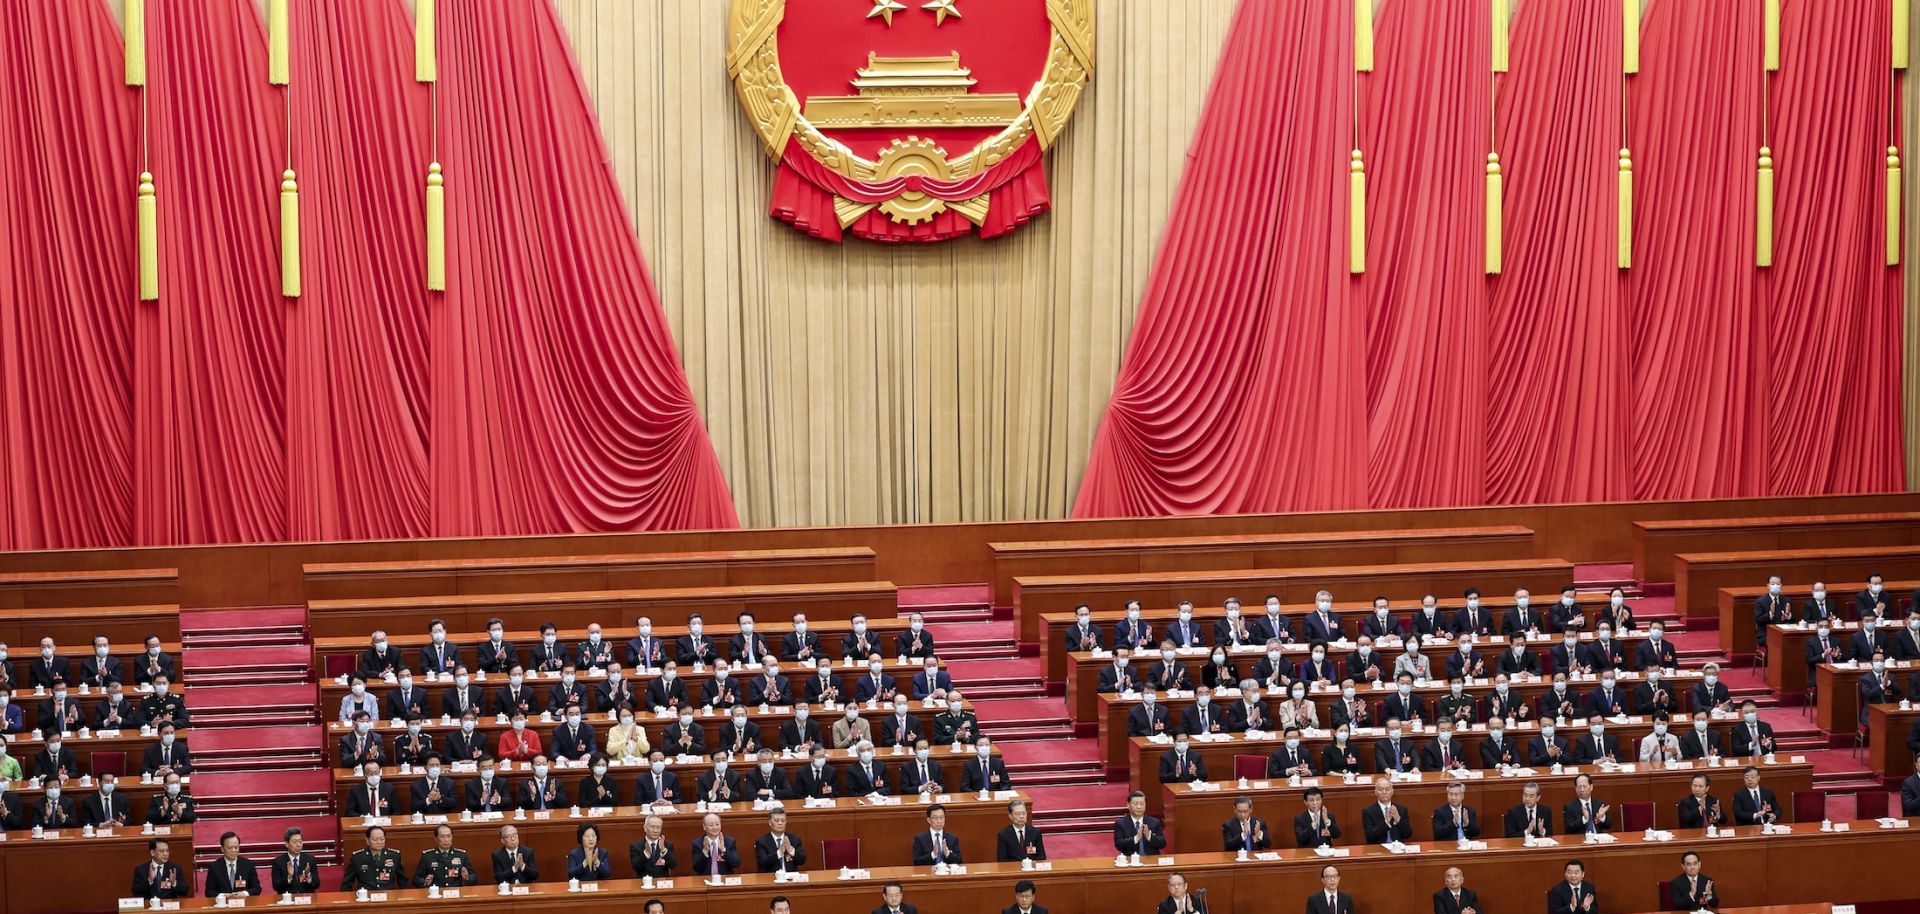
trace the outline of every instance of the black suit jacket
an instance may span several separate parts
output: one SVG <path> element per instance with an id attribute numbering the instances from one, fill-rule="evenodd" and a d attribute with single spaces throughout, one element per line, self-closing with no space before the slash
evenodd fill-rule
<path id="1" fill-rule="evenodd" d="M 1691 911 L 1717 908 L 1720 902 L 1717 893 L 1717 884 L 1710 888 L 1711 878 L 1703 872 L 1698 878 L 1697 887 L 1684 873 L 1674 878 L 1669 886 L 1670 909 L 1677 911 Z"/>
<path id="2" fill-rule="evenodd" d="M 130 895 L 148 899 L 157 898 L 187 898 L 192 896 L 193 882 L 178 863 L 170 862 L 161 865 L 156 874 L 150 861 L 138 865 L 133 870 Z"/>
<path id="3" fill-rule="evenodd" d="M 756 839 L 754 848 L 757 866 L 760 872 L 774 872 L 780 868 L 780 858 L 778 854 L 775 836 L 769 832 Z M 804 846 L 805 842 L 799 836 L 790 832 L 786 835 L 791 854 L 786 863 L 786 869 L 791 872 L 796 872 L 805 868 L 807 857 Z"/>
<path id="4" fill-rule="evenodd" d="M 502 811 L 514 808 L 515 802 L 511 790 L 505 778 L 496 775 L 490 785 L 483 785 L 478 777 L 467 782 L 464 791 L 466 808 L 476 811 Z"/>
<path id="5" fill-rule="evenodd" d="M 1230 818 L 1221 825 L 1222 844 L 1224 852 L 1234 852 L 1246 849 L 1249 853 L 1270 849 L 1272 845 L 1272 836 L 1266 822 L 1256 817 L 1251 817 L 1244 830 L 1237 816 Z"/>
<path id="6" fill-rule="evenodd" d="M 1591 882 L 1583 882 L 1576 893 L 1573 886 L 1563 880 L 1547 892 L 1547 906 L 1548 914 L 1588 914 L 1582 907 L 1584 899 L 1588 896 L 1594 896 L 1593 906 L 1590 910 L 1597 913 L 1601 909 L 1596 890 Z"/>
<path id="7" fill-rule="evenodd" d="M 1520 765 L 1526 760 L 1525 750 L 1512 736 L 1503 733 L 1498 747 L 1490 738 L 1482 740 L 1480 746 L 1481 767 L 1491 769 L 1504 765 Z"/>
<path id="8" fill-rule="evenodd" d="M 631 869 L 636 877 L 652 876 L 658 878 L 671 876 L 677 865 L 676 851 L 671 841 L 663 836 L 659 841 L 658 846 L 650 850 L 647 846 L 647 840 L 644 836 L 629 845 L 629 861 Z"/>
<path id="9" fill-rule="evenodd" d="M 80 805 L 79 815 L 83 825 L 89 824 L 97 826 L 110 823 L 123 824 L 131 821 L 126 794 L 117 791 L 109 798 L 97 792 L 86 797 Z"/>
<path id="10" fill-rule="evenodd" d="M 1443 804 L 1434 811 L 1432 819 L 1434 841 L 1460 841 L 1462 831 L 1467 840 L 1477 840 L 1481 833 L 1480 816 L 1469 806 L 1462 805 L 1461 809 L 1460 820 L 1456 821 L 1452 806 Z"/>
<path id="11" fill-rule="evenodd" d="M 1587 816 L 1578 797 L 1568 801 L 1563 807 L 1562 814 L 1565 833 L 1569 835 L 1576 835 L 1584 833 L 1588 826 Z M 1592 814 L 1597 817 L 1602 807 L 1607 806 L 1605 820 L 1594 822 L 1594 830 L 1600 832 L 1611 832 L 1619 818 L 1619 810 L 1598 798 L 1594 798 L 1590 800 Z"/>
<path id="12" fill-rule="evenodd" d="M 206 865 L 205 897 L 211 898 L 220 895 L 242 892 L 248 895 L 261 895 L 263 889 L 254 864 L 243 856 L 235 861 L 233 881 L 229 882 L 225 857 L 221 856 Z"/>
<path id="13" fill-rule="evenodd" d="M 1477 895 L 1473 890 L 1462 886 L 1457 901 L 1450 890 L 1443 888 L 1433 894 L 1433 914 L 1459 914 L 1468 906 L 1480 911 Z"/>
<path id="14" fill-rule="evenodd" d="M 1306 914 L 1351 914 L 1355 911 L 1353 899 L 1347 892 L 1337 892 L 1332 903 L 1328 903 L 1326 892 L 1322 889 L 1316 891 L 1308 897 L 1306 904 Z"/>
<path id="15" fill-rule="evenodd" d="M 1734 726 L 1730 736 L 1731 756 L 1749 756 L 1755 754 L 1763 754 L 1773 751 L 1773 730 L 1770 724 L 1761 721 L 1756 723 L 1757 735 L 1750 732 L 1746 723 L 1742 721 Z"/>
<path id="16" fill-rule="evenodd" d="M 1036 904 L 1025 914 L 1048 914 L 1048 910 L 1044 907 Z M 1002 909 L 1001 914 L 1023 914 L 1017 905 L 1013 905 Z"/>
<path id="17" fill-rule="evenodd" d="M 1751 791 L 1743 785 L 1734 792 L 1733 800 L 1735 825 L 1753 825 L 1762 823 L 1762 810 L 1765 809 L 1767 818 L 1771 821 L 1777 822 L 1784 819 L 1781 807 L 1773 791 L 1763 786 L 1759 788 L 1760 798 L 1757 805 Z"/>
<path id="18" fill-rule="evenodd" d="M 1503 836 L 1507 838 L 1526 837 L 1530 821 L 1524 804 L 1516 804 L 1507 811 L 1503 818 Z M 1532 821 L 1537 823 L 1534 833 L 1538 836 L 1550 836 L 1554 834 L 1553 821 L 1553 813 L 1550 806 L 1540 803 L 1535 806 Z"/>
<path id="19" fill-rule="evenodd" d="M 936 854 L 932 831 L 923 829 L 913 836 L 911 846 L 913 866 L 930 866 L 940 863 L 955 864 L 964 863 L 958 837 L 950 829 L 941 833 L 941 853 Z"/>
<path id="20" fill-rule="evenodd" d="M 1412 840 L 1413 833 L 1410 818 L 1404 805 L 1397 803 L 1392 804 L 1398 816 L 1398 822 L 1390 828 L 1387 823 L 1380 805 L 1377 801 L 1370 801 L 1362 810 L 1363 835 L 1366 843 L 1373 844 L 1385 844 L 1392 840 L 1407 842 Z"/>
<path id="21" fill-rule="evenodd" d="M 302 894 L 320 891 L 320 884 L 317 873 L 318 863 L 314 855 L 302 852 L 297 859 L 283 850 L 270 865 L 270 877 L 276 894 Z"/>
<path id="22" fill-rule="evenodd" d="M 1702 808 L 1702 801 L 1690 794 L 1677 804 L 1677 817 L 1680 828 L 1693 829 L 1704 828 L 1707 824 L 1722 825 L 1726 824 L 1726 810 L 1724 804 L 1710 794 L 1705 803 L 1706 808 L 1712 813 L 1711 818 Z"/>
<path id="23" fill-rule="evenodd" d="M 504 846 L 491 854 L 493 876 L 492 883 L 524 884 L 537 882 L 540 876 L 533 847 L 523 844 L 518 848 L 517 861 L 520 868 L 516 873 L 514 867 L 516 860 Z"/>
<path id="24" fill-rule="evenodd" d="M 1149 816 L 1142 817 L 1145 834 L 1135 827 L 1130 815 L 1123 814 L 1116 820 L 1113 831 L 1114 845 L 1117 851 L 1129 854 L 1139 852 L 1144 858 L 1159 854 L 1165 847 L 1167 837 L 1159 819 Z"/>
<path id="25" fill-rule="evenodd" d="M 1303 848 L 1315 847 L 1323 843 L 1331 845 L 1341 836 L 1341 830 L 1332 812 L 1323 808 L 1322 813 L 1322 823 L 1319 829 L 1315 828 L 1311 812 L 1304 811 L 1296 815 L 1293 822 L 1297 846 Z M 1317 833 L 1324 830 L 1324 835 Z"/>
<path id="26" fill-rule="evenodd" d="M 1025 826 L 1023 835 L 1017 835 L 1014 826 L 1008 825 L 1001 830 L 996 837 L 996 858 L 998 862 L 1015 862 L 1022 859 L 1029 858 L 1037 861 L 1047 859 L 1044 836 L 1040 830 L 1030 824 Z"/>

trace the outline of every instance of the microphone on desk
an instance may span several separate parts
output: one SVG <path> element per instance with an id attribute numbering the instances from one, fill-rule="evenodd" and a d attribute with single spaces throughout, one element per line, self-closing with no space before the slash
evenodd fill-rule
<path id="1" fill-rule="evenodd" d="M 1199 910 L 1198 914 L 1207 914 L 1208 909 L 1206 902 L 1207 889 L 1200 888 L 1195 891 L 1195 897 Z"/>

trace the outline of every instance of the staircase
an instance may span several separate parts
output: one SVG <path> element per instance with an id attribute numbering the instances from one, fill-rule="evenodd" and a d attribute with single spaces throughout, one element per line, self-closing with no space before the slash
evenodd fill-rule
<path id="1" fill-rule="evenodd" d="M 195 856 L 203 861 L 217 855 L 219 835 L 231 831 L 240 837 L 243 853 L 265 857 L 279 851 L 287 827 L 301 827 L 308 850 L 326 860 L 339 856 L 338 821 L 332 817 L 331 775 L 325 755 L 326 733 L 311 665 L 312 645 L 302 607 L 270 607 L 238 610 L 188 610 L 181 612 L 184 694 L 193 724 L 190 744 L 196 764 L 191 786 L 199 818 L 194 830 Z"/>

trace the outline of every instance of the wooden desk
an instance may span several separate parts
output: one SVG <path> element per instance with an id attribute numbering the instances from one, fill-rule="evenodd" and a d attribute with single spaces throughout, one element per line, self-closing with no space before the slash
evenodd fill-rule
<path id="1" fill-rule="evenodd" d="M 1551 594 L 1572 580 L 1572 564 L 1558 559 L 1520 559 L 1503 561 L 1443 562 L 1309 568 L 1282 568 L 1169 573 L 1016 577 L 1014 606 L 1022 642 L 1039 637 L 1041 613 L 1070 612 L 1081 602 L 1097 608 L 1120 608 L 1127 599 L 1139 599 L 1144 605 L 1172 606 L 1185 599 L 1200 605 L 1218 605 L 1231 596 L 1258 602 L 1267 593 L 1277 593 L 1284 604 L 1310 604 L 1317 590 L 1328 589 L 1337 597 L 1358 594 L 1417 599 L 1427 593 L 1459 593 L 1469 586 L 1477 586 L 1490 593 L 1511 593 L 1519 587 Z"/>
<path id="2" fill-rule="evenodd" d="M 120 570 L 42 571 L 0 573 L 0 610 L 7 610 L 0 620 L 25 622 L 55 614 L 12 611 L 58 609 L 63 611 L 76 608 L 178 603 L 178 571 L 173 568 L 137 568 Z M 164 635 L 163 640 L 177 640 L 177 631 L 171 639 Z"/>
<path id="3" fill-rule="evenodd" d="M 1622 831 L 1623 803 L 1653 803 L 1655 828 L 1677 828 L 1677 804 L 1689 795 L 1692 775 L 1705 771 L 1712 779 L 1714 793 L 1731 813 L 1731 792 L 1739 788 L 1741 767 L 1713 768 L 1697 760 L 1672 768 L 1637 764 L 1635 772 L 1602 772 L 1592 767 L 1572 767 L 1559 776 L 1542 767 L 1535 775 L 1505 777 L 1488 770 L 1483 777 L 1465 780 L 1467 804 L 1480 814 L 1483 839 L 1501 837 L 1504 812 L 1520 803 L 1524 786 L 1533 781 L 1542 787 L 1541 803 L 1552 810 L 1557 824 L 1562 806 L 1575 798 L 1574 781 L 1581 772 L 1595 777 L 1594 800 L 1612 806 L 1609 815 L 1617 833 Z M 1236 797 L 1252 797 L 1255 815 L 1269 823 L 1274 848 L 1296 848 L 1292 822 L 1304 809 L 1303 791 L 1318 785 L 1342 833 L 1335 846 L 1365 845 L 1360 812 L 1376 801 L 1371 777 L 1347 786 L 1338 776 L 1303 780 L 1302 787 L 1290 787 L 1285 780 L 1255 781 L 1249 789 L 1238 789 L 1232 780 L 1221 781 L 1218 790 L 1195 791 L 1190 784 L 1163 785 L 1164 821 L 1171 847 L 1183 852 L 1212 852 L 1221 849 L 1220 827 L 1232 818 Z M 1446 803 L 1447 784 L 1455 780 L 1429 771 L 1420 781 L 1395 783 L 1394 801 L 1407 807 L 1416 842 L 1432 842 L 1431 814 Z M 1781 799 L 1783 821 L 1791 821 L 1792 792 L 1811 789 L 1812 767 L 1810 763 L 1791 764 L 1783 760 L 1774 765 L 1763 765 L 1763 783 Z"/>
<path id="4" fill-rule="evenodd" d="M 192 858 L 193 825 L 157 827 L 155 836 L 143 835 L 139 824 L 83 838 L 81 828 L 60 830 L 57 837 L 32 838 L 30 831 L 0 832 L 0 886 L 6 890 L 0 897 L 0 909 L 9 914 L 50 914 L 69 911 L 115 911 L 116 900 L 130 892 L 133 868 L 149 860 L 148 841 L 162 836 L 170 841 L 173 861 L 185 865 Z"/>
<path id="5" fill-rule="evenodd" d="M 1769 625 L 1769 650 L 1766 675 L 1769 688 L 1786 697 L 1795 698 L 1803 694 L 1811 683 L 1809 668 L 1805 660 L 1805 645 L 1816 637 L 1816 629 L 1810 625 L 1803 629 L 1797 623 L 1793 625 Z M 1859 624 L 1851 622 L 1834 622 L 1831 640 L 1837 645 L 1843 646 L 1850 643 L 1852 636 L 1859 631 Z"/>
<path id="6" fill-rule="evenodd" d="M 1833 736 L 1844 736 L 1855 733 L 1862 720 L 1861 713 L 1860 682 L 1872 671 L 1867 663 L 1855 665 L 1820 664 L 1816 667 L 1817 699 L 1815 720 L 1820 729 Z M 1912 661 L 1889 661 L 1887 670 L 1904 692 L 1908 680 L 1914 673 L 1915 667 Z"/>
<path id="7" fill-rule="evenodd" d="M 1117 694 L 1096 695 L 1098 721 L 1097 739 L 1110 769 L 1126 763 L 1127 716 L 1132 709 L 1141 705 L 1142 700 L 1125 698 Z M 1672 689 L 1676 698 L 1675 712 L 1688 710 L 1687 693 L 1703 679 L 1696 671 L 1681 671 L 1663 679 Z M 1357 688 L 1356 698 L 1365 701 L 1376 725 L 1385 725 L 1381 705 L 1392 689 Z M 1531 704 L 1552 689 L 1552 680 L 1534 679 L 1510 686 L 1510 693 L 1519 695 Z M 1172 697 L 1157 696 L 1156 702 L 1170 711 L 1170 729 L 1196 704 L 1192 696 Z M 1339 699 L 1338 689 L 1308 694 L 1315 703 L 1322 728 L 1331 731 L 1330 707 Z M 1413 690 L 1430 710 L 1436 701 L 1448 694 L 1448 686 L 1443 681 Z M 1467 687 L 1464 691 L 1481 702 L 1494 693 L 1494 687 L 1489 679 Z M 1587 693 L 1599 687 L 1597 680 L 1583 680 L 1578 683 L 1569 682 L 1569 692 L 1584 701 Z M 1621 677 L 1617 690 L 1629 695 L 1643 680 L 1637 675 Z M 1223 711 L 1239 700 L 1238 696 L 1214 701 Z M 1278 696 L 1262 696 L 1270 711 Z"/>
<path id="8" fill-rule="evenodd" d="M 1872 513 L 1645 521 L 1632 522 L 1633 556 L 1635 579 L 1644 582 L 1674 581 L 1674 556 L 1679 553 L 1789 550 L 1815 548 L 1920 545 L 1920 512 Z"/>
<path id="9" fill-rule="evenodd" d="M 847 547 L 614 554 L 308 564 L 303 567 L 309 599 L 347 599 L 468 594 L 595 591 L 635 589 L 877 581 L 874 550 L 864 546 Z"/>
<path id="10" fill-rule="evenodd" d="M 1461 866 L 1489 911 L 1539 911 L 1545 890 L 1560 878 L 1566 858 L 1578 856 L 1587 862 L 1589 878 L 1602 890 L 1608 911 L 1654 910 L 1658 904 L 1657 885 L 1677 873 L 1681 850 L 1704 847 L 1706 869 L 1733 902 L 1770 901 L 1776 904 L 1817 904 L 1833 897 L 1835 870 L 1859 873 L 1847 886 L 1848 899 L 1857 902 L 1906 900 L 1920 892 L 1898 867 L 1857 867 L 1858 860 L 1899 860 L 1920 853 L 1920 829 L 1881 830 L 1871 822 L 1855 822 L 1848 833 L 1823 833 L 1801 825 L 1788 835 L 1760 836 L 1755 826 L 1709 841 L 1698 831 L 1675 832 L 1673 842 L 1644 842 L 1635 834 L 1608 845 L 1527 848 L 1507 839 L 1490 840 L 1486 849 L 1466 853 L 1428 843 L 1420 854 L 1393 855 L 1378 847 L 1354 848 L 1350 857 L 1330 861 L 1296 849 L 1277 853 L 1274 859 L 1237 862 L 1229 854 L 1182 854 L 1163 864 L 1116 870 L 1110 859 L 1060 860 L 1044 871 L 1022 872 L 1017 864 L 968 864 L 967 874 L 939 877 L 911 868 L 874 868 L 865 879 L 838 880 L 820 872 L 813 881 L 778 884 L 766 873 L 741 876 L 739 884 L 712 888 L 692 879 L 675 879 L 670 887 L 643 888 L 638 880 L 608 880 L 594 893 L 568 893 L 564 882 L 539 884 L 504 902 L 487 886 L 469 887 L 457 899 L 427 899 L 425 890 L 394 890 L 378 908 L 396 914 L 431 914 L 442 911 L 631 913 L 647 898 L 661 898 L 674 914 L 766 914 L 772 895 L 789 896 L 796 912 L 863 912 L 879 903 L 882 883 L 897 880 L 905 884 L 906 901 L 927 914 L 978 914 L 1011 904 L 1011 884 L 1025 877 L 1036 883 L 1040 902 L 1058 914 L 1149 911 L 1165 893 L 1166 875 L 1177 870 L 1208 894 L 1213 910 L 1243 914 L 1299 914 L 1305 897 L 1318 890 L 1322 865 L 1335 861 L 1347 877 L 1340 887 L 1354 896 L 1359 911 L 1384 912 L 1424 910 L 1448 867 Z M 312 897 L 313 906 L 348 908 L 356 904 L 351 895 L 331 892 Z M 211 909 L 212 899 L 183 901 L 182 910 Z M 95 906 L 110 909 L 113 899 L 104 895 Z"/>
<path id="11" fill-rule="evenodd" d="M 1867 574 L 1878 572 L 1890 579 L 1920 577 L 1920 546 L 1873 546 L 1867 547 L 1765 551 L 1684 553 L 1675 556 L 1675 610 L 1687 618 L 1714 617 L 1718 612 L 1718 592 L 1722 589 L 1764 585 L 1769 575 L 1781 575 L 1784 584 L 1795 586 L 1824 581 L 1831 594 L 1846 594 L 1841 611 L 1851 617 L 1851 595 L 1863 587 Z M 1902 594 L 1888 590 L 1888 606 L 1894 606 Z M 1746 624 L 1751 628 L 1750 606 Z"/>
<path id="12" fill-rule="evenodd" d="M 823 870 L 823 840 L 858 839 L 861 865 L 868 867 L 904 867 L 912 865 L 910 835 L 926 828 L 926 805 L 909 796 L 897 805 L 874 805 L 857 798 L 841 798 L 834 806 L 807 808 L 799 801 L 784 802 L 790 834 L 803 841 L 809 859 L 803 870 Z M 485 878 L 491 871 L 484 857 L 500 847 L 498 833 L 505 824 L 517 827 L 523 843 L 533 847 L 544 874 L 553 865 L 564 881 L 565 854 L 577 846 L 577 828 L 589 823 L 599 826 L 602 846 L 611 852 L 616 877 L 632 876 L 627 854 L 628 845 L 643 838 L 647 808 L 629 806 L 615 809 L 609 816 L 570 818 L 567 809 L 545 814 L 528 811 L 524 821 L 509 815 L 490 822 L 463 822 L 457 813 L 449 817 L 457 846 L 469 850 Z M 1012 798 L 980 800 L 977 794 L 952 793 L 938 799 L 946 810 L 946 828 L 957 837 L 966 860 L 992 860 L 997 833 L 1009 823 L 1006 807 Z M 768 811 L 754 811 L 751 802 L 736 804 L 721 814 L 726 834 L 736 839 L 742 855 L 741 872 L 757 872 L 752 850 L 754 840 L 767 832 Z M 675 875 L 693 876 L 691 847 L 700 834 L 704 813 L 685 803 L 663 817 L 663 833 L 674 845 L 679 866 Z M 435 824 L 414 824 L 401 817 L 387 827 L 389 846 L 402 852 L 410 874 L 421 853 L 434 845 Z M 342 818 L 341 832 L 349 846 L 364 846 L 362 819 Z"/>
<path id="13" fill-rule="evenodd" d="M 1158 813 L 1163 798 L 1158 763 L 1160 756 L 1172 746 L 1153 744 L 1144 736 L 1126 739 L 1129 788 L 1146 791 L 1149 810 Z M 1189 752 L 1200 756 L 1210 775 L 1216 772 L 1230 775 L 1235 755 L 1257 755 L 1266 758 L 1285 744 L 1279 736 L 1248 741 L 1242 734 L 1234 734 L 1231 740 L 1190 743 Z M 1641 723 L 1608 724 L 1608 734 L 1617 739 L 1623 757 L 1631 754 L 1637 758 L 1639 743 L 1651 732 L 1652 724 L 1644 719 Z M 1386 738 L 1382 732 L 1374 731 L 1352 738 L 1351 743 L 1359 750 L 1363 767 L 1372 770 L 1374 745 Z M 1485 730 L 1471 730 L 1456 736 L 1463 755 L 1477 763 L 1480 743 L 1485 739 Z M 1508 737 L 1523 746 L 1539 734 L 1537 725 L 1529 723 L 1507 728 Z M 1328 736 L 1304 737 L 1301 745 L 1316 760 L 1330 740 Z M 1409 731 L 1403 740 L 1422 747 L 1434 738 L 1433 732 L 1424 730 L 1416 734 Z M 1711 728 L 1720 735 L 1724 746 L 1735 721 L 1714 721 Z M 1691 725 L 1689 715 L 1676 715 L 1671 727 L 1676 734 Z M 1791 754 L 1777 756 L 1781 761 L 1791 761 Z M 1730 761 L 1736 764 L 1750 760 L 1743 757 Z M 1575 739 L 1573 733 L 1567 732 L 1569 740 Z"/>
<path id="14" fill-rule="evenodd" d="M 88 653 L 94 636 L 104 635 L 117 644 L 143 644 L 148 635 L 157 635 L 166 643 L 177 645 L 180 639 L 178 604 L 172 602 L 103 604 L 20 609 L 0 609 L 0 641 L 11 645 L 11 661 L 24 661 L 36 656 L 39 639 L 51 636 L 59 643 L 85 645 Z M 179 653 L 176 646 L 168 652 L 178 660 Z"/>
<path id="15" fill-rule="evenodd" d="M 993 558 L 995 602 L 1001 606 L 1012 603 L 1014 578 L 1028 576 L 1215 570 L 1256 567 L 1304 567 L 1366 563 L 1393 564 L 1534 557 L 1533 530 L 1516 524 L 1498 526 L 1196 536 L 1119 538 L 988 543 Z"/>
<path id="16" fill-rule="evenodd" d="M 1869 744 L 1867 748 L 1869 767 L 1882 778 L 1897 783 L 1913 774 L 1912 763 L 1916 753 L 1913 743 L 1913 726 L 1920 721 L 1920 705 L 1903 711 L 1898 704 L 1877 704 L 1868 707 Z"/>
<path id="17" fill-rule="evenodd" d="M 424 778 L 424 771 L 418 765 L 404 775 L 398 767 L 384 766 L 382 783 L 394 785 L 395 804 L 401 812 L 411 813 L 410 791 L 413 783 Z M 949 745 L 930 746 L 931 760 L 940 763 L 948 785 L 958 788 L 964 762 L 975 755 L 971 746 L 955 753 Z M 631 798 L 645 767 L 641 764 L 619 764 L 623 760 L 615 759 L 609 763 L 609 775 L 623 791 L 623 799 Z M 682 763 L 670 757 L 667 768 L 678 775 L 682 792 L 695 790 L 695 778 L 713 767 L 706 758 Z M 348 793 L 363 786 L 363 773 L 353 769 L 333 768 L 336 806 L 344 811 Z M 550 778 L 564 786 L 570 800 L 576 798 L 578 783 L 588 775 L 587 767 L 555 768 L 550 771 Z M 496 773 L 512 791 L 532 777 L 530 764 L 516 762 L 511 769 Z M 896 776 L 901 765 L 912 757 L 907 754 L 893 754 L 891 750 L 876 750 L 875 761 L 887 764 L 889 776 Z M 809 763 L 808 757 L 776 757 L 775 764 L 790 780 L 797 771 Z M 856 763 L 856 758 L 843 750 L 829 750 L 829 763 L 844 777 L 849 766 Z M 449 765 L 444 775 L 453 780 L 464 797 L 467 783 L 478 778 L 477 771 L 455 770 Z M 737 761 L 730 764 L 729 774 L 739 773 L 743 778 L 753 763 Z M 1003 758 L 997 745 L 993 750 L 994 758 Z"/>
<path id="18" fill-rule="evenodd" d="M 1754 653 L 1756 646 L 1753 623 L 1755 601 L 1767 592 L 1765 585 L 1723 588 L 1716 594 L 1720 647 L 1737 661 Z M 1796 624 L 1803 603 L 1811 599 L 1811 581 L 1783 585 L 1782 596 L 1790 599 Z M 1829 585 L 1829 604 L 1842 616 L 1850 615 L 1853 596 L 1858 590 L 1836 590 L 1832 581 Z M 1920 581 L 1885 581 L 1888 590 L 1901 595 L 1920 586 Z M 1771 632 L 1769 658 L 1780 653 L 1777 645 L 1773 645 Z M 1811 637 L 1812 632 L 1810 627 L 1806 636 Z"/>
<path id="19" fill-rule="evenodd" d="M 797 611 L 822 620 L 849 620 L 856 614 L 893 617 L 898 611 L 896 587 L 889 581 L 868 582 L 652 589 L 557 593 L 492 594 L 355 600 L 310 600 L 309 625 L 314 637 L 365 636 L 378 628 L 424 628 L 428 618 L 442 618 L 451 631 L 484 631 L 488 618 L 500 617 L 516 630 L 551 622 L 562 628 L 584 628 L 593 621 L 605 624 L 645 615 L 682 621 L 693 612 L 730 620 L 743 611 L 774 618 L 789 618 Z"/>
<path id="20" fill-rule="evenodd" d="M 748 719 L 760 728 L 762 744 L 778 752 L 782 747 L 780 728 L 795 718 L 792 706 L 771 706 L 764 714 L 755 706 L 749 706 Z M 718 746 L 722 727 L 730 720 L 730 712 L 716 711 L 709 716 L 696 710 L 695 725 L 704 731 L 708 747 Z M 666 727 L 678 718 L 656 717 L 650 710 L 636 714 L 635 722 L 646 734 L 650 746 L 659 746 Z M 459 730 L 459 723 L 443 723 L 438 716 L 423 723 L 422 732 L 431 736 L 435 749 L 444 749 L 449 736 Z M 351 727 L 334 719 L 327 724 L 328 754 L 334 767 L 344 767 L 339 751 L 339 739 L 351 733 Z M 599 747 L 604 750 L 609 733 L 618 726 L 617 718 L 611 719 L 604 713 L 583 714 L 583 724 L 593 726 Z M 536 715 L 528 720 L 528 729 L 539 734 L 543 748 L 551 750 L 553 735 L 563 723 L 559 720 L 543 721 Z M 492 714 L 476 722 L 476 730 L 488 734 L 490 745 L 498 748 L 500 736 L 511 729 L 511 724 L 503 724 Z M 392 757 L 396 739 L 405 735 L 405 726 L 393 727 L 391 720 L 383 720 L 373 728 L 383 739 L 389 761 Z M 940 713 L 940 708 L 924 706 L 920 701 L 909 701 L 910 714 L 931 737 L 933 718 Z M 861 705 L 862 718 L 874 729 L 876 741 L 881 720 L 894 717 L 892 703 L 881 703 L 871 712 Z M 818 711 L 822 737 L 830 740 L 831 727 L 845 711 Z"/>

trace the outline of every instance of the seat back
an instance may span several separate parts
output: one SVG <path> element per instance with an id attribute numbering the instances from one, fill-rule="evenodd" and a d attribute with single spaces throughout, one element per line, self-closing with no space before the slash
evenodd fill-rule
<path id="1" fill-rule="evenodd" d="M 1795 791 L 1793 795 L 1793 804 L 1794 822 L 1818 822 L 1826 818 L 1826 792 L 1819 790 L 1808 790 L 1804 791 Z"/>
<path id="2" fill-rule="evenodd" d="M 838 838 L 822 840 L 822 857 L 824 869 L 833 870 L 844 868 L 858 869 L 860 865 L 859 854 L 859 838 Z"/>
<path id="3" fill-rule="evenodd" d="M 1650 802 L 1627 802 L 1622 804 L 1622 823 L 1625 830 L 1630 831 L 1642 831 L 1654 827 L 1654 804 Z"/>
<path id="4" fill-rule="evenodd" d="M 330 679 L 345 675 L 351 675 L 358 667 L 358 657 L 350 653 L 329 653 L 324 656 L 325 676 Z"/>
<path id="5" fill-rule="evenodd" d="M 127 753 L 123 751 L 97 751 L 91 754 L 90 763 L 92 773 L 96 778 L 108 774 L 112 774 L 119 778 L 125 776 L 127 764 Z"/>
<path id="6" fill-rule="evenodd" d="M 1892 795 L 1887 792 L 1879 790 L 1863 790 L 1856 794 L 1856 818 L 1864 820 L 1882 818 L 1888 816 L 1891 807 Z"/>
<path id="7" fill-rule="evenodd" d="M 1666 881 L 1658 881 L 1657 884 L 1659 903 L 1660 909 L 1668 911 L 1672 911 L 1674 908 L 1671 891 L 1672 887 L 1670 883 Z"/>
<path id="8" fill-rule="evenodd" d="M 1259 755 L 1234 755 L 1234 778 L 1260 779 L 1266 777 L 1267 767 L 1267 758 Z"/>

